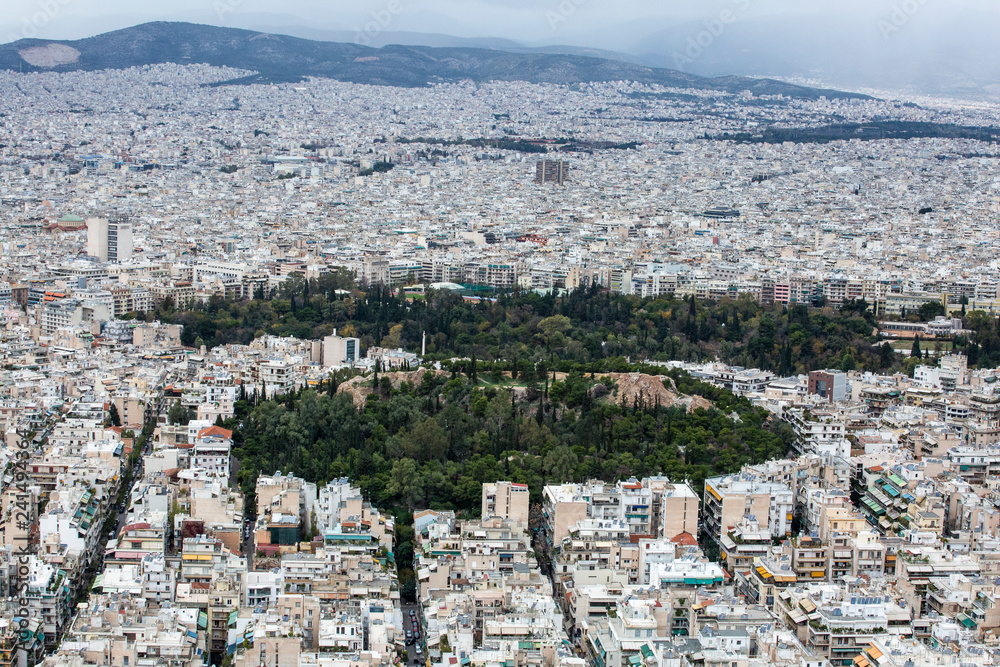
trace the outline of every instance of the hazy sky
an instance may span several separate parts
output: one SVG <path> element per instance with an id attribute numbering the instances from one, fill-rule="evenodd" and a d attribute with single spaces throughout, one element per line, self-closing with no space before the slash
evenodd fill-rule
<path id="1" fill-rule="evenodd" d="M 296 0 L 292 2 L 261 0 L 1 0 L 0 5 L 0 40 L 32 33 L 41 38 L 59 39 L 77 38 L 149 20 L 187 20 L 224 25 L 297 25 L 336 30 L 362 30 L 381 14 L 385 30 L 445 33 L 465 37 L 501 37 L 528 43 L 571 43 L 607 48 L 626 48 L 630 40 L 639 42 L 651 31 L 687 21 L 718 19 L 724 11 L 734 21 L 769 15 L 806 16 L 820 14 L 850 17 L 861 27 L 871 27 L 882 17 L 890 17 L 895 7 L 914 9 L 913 20 L 936 5 L 946 7 L 949 14 L 957 17 L 974 8 L 992 9 L 997 0 L 350 0 Z"/>
<path id="2" fill-rule="evenodd" d="M 152 20 L 189 21 L 347 41 L 366 33 L 377 37 L 363 43 L 377 46 L 402 32 L 443 34 L 466 38 L 502 38 L 527 46 L 568 45 L 617 51 L 646 64 L 712 75 L 802 76 L 843 85 L 867 85 L 931 89 L 943 84 L 974 93 L 977 87 L 996 86 L 1000 95 L 1000 41 L 993 36 L 1000 25 L 1000 0 L 349 0 L 155 0 L 0 0 L 0 43 L 31 36 L 43 39 L 75 39 Z"/>

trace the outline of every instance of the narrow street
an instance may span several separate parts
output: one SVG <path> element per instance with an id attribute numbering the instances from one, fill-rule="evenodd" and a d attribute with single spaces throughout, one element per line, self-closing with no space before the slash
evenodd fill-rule
<path id="1" fill-rule="evenodd" d="M 417 604 L 403 604 L 401 607 L 403 620 L 402 624 L 404 633 L 408 632 L 413 636 L 415 627 L 420 633 L 419 641 L 414 640 L 410 643 L 406 644 L 406 665 L 415 665 L 424 664 L 426 660 L 425 643 L 425 637 L 423 632 L 421 607 Z M 418 656 L 415 649 L 418 645 L 421 647 L 422 655 Z M 411 611 L 414 613 L 412 620 L 410 615 Z"/>

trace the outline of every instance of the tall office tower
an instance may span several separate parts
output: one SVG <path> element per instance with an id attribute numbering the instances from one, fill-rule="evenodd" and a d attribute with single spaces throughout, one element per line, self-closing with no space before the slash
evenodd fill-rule
<path id="1" fill-rule="evenodd" d="M 569 165 L 566 161 L 552 160 L 544 160 L 536 162 L 536 168 L 535 183 L 555 183 L 561 185 L 569 180 Z"/>
<path id="2" fill-rule="evenodd" d="M 98 258 L 101 262 L 112 262 L 121 263 L 131 258 L 133 250 L 132 225 L 123 218 L 116 217 L 111 219 L 101 218 L 92 218 L 87 220 L 87 255 Z"/>

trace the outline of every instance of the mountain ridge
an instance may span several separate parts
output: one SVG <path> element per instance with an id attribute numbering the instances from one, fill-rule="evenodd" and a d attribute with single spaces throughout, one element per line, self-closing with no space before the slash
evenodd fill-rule
<path id="1" fill-rule="evenodd" d="M 840 91 L 809 88 L 774 80 L 732 76 L 709 78 L 668 69 L 648 67 L 625 61 L 559 53 L 511 51 L 490 48 L 389 45 L 378 48 L 343 42 L 328 42 L 250 30 L 174 22 L 150 22 L 78 40 L 23 39 L 0 46 L 0 69 L 29 72 L 117 69 L 164 63 L 201 63 L 253 71 L 257 74 L 239 82 L 272 83 L 300 81 L 310 76 L 364 84 L 411 87 L 468 80 L 480 82 L 498 80 L 564 84 L 625 80 L 675 87 L 738 93 L 746 90 L 756 95 L 780 95 L 811 99 L 819 98 L 864 99 L 868 96 Z"/>

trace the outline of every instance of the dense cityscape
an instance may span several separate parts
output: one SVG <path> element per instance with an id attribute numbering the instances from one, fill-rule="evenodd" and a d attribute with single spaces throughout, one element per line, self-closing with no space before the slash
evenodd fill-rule
<path id="1" fill-rule="evenodd" d="M 627 81 L 552 83 L 462 81 L 403 88 L 323 79 L 246 84 L 250 69 L 168 63 L 114 70 L 0 73 L 0 427 L 0 666 L 578 667 L 896 667 L 1000 664 L 1000 164 L 992 103 L 923 98 L 737 93 Z"/>

